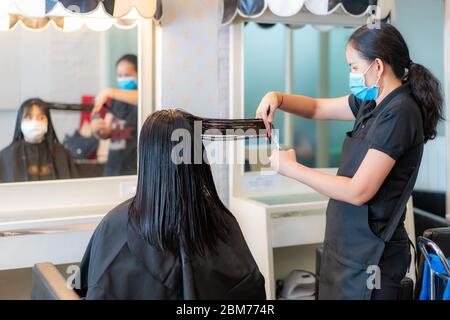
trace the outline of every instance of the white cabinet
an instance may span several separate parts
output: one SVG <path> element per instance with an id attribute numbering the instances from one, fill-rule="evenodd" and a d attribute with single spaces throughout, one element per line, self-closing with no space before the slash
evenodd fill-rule
<path id="1" fill-rule="evenodd" d="M 248 245 L 261 272 L 265 278 L 267 299 L 276 299 L 276 280 L 285 277 L 291 270 L 305 269 L 315 273 L 315 249 L 322 244 L 325 233 L 327 198 L 317 193 L 299 193 L 293 194 L 245 198 L 233 197 L 230 202 L 232 212 L 235 216 L 240 226 Z M 412 200 L 408 202 L 405 224 L 410 239 L 415 239 Z M 415 272 L 414 259 L 412 259 L 410 269 L 407 276 L 415 281 Z"/>
<path id="2" fill-rule="evenodd" d="M 275 299 L 277 274 L 282 274 L 292 270 L 302 268 L 306 265 L 314 267 L 315 252 L 314 245 L 320 245 L 323 241 L 325 229 L 325 213 L 328 199 L 316 193 L 305 193 L 303 194 L 296 194 L 245 198 L 233 197 L 230 202 L 232 212 L 235 216 L 241 228 L 248 245 L 266 282 L 266 293 L 268 299 Z"/>

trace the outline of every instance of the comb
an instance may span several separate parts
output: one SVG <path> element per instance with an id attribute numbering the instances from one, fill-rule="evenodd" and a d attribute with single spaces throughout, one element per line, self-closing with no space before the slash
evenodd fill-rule
<path id="1" fill-rule="evenodd" d="M 269 143 L 273 144 L 279 151 L 280 149 L 279 139 L 277 130 L 274 130 L 273 124 L 271 124 L 272 132 L 272 136 L 268 137 L 267 130 L 262 119 L 224 119 L 202 118 L 202 139 L 208 141 L 233 141 L 247 139 L 268 138 Z"/>
<path id="2" fill-rule="evenodd" d="M 202 118 L 202 137 L 204 140 L 215 141 L 228 141 L 255 138 L 267 138 L 267 132 L 264 123 L 261 119 L 224 119 Z"/>

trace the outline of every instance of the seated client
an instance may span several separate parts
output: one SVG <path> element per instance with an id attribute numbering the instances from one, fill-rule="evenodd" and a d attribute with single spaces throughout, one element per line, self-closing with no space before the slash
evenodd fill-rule
<path id="1" fill-rule="evenodd" d="M 93 234 L 81 264 L 81 288 L 78 292 L 87 299 L 265 299 L 264 279 L 258 268 L 246 243 L 236 219 L 220 200 L 215 187 L 210 167 L 203 155 L 204 147 L 200 137 L 194 137 L 194 122 L 197 118 L 183 111 L 170 109 L 153 113 L 144 123 L 140 136 L 138 181 L 136 195 L 118 206 L 106 215 Z M 177 129 L 190 135 L 179 140 L 173 134 Z M 194 162 L 195 152 L 201 152 L 199 163 Z"/>

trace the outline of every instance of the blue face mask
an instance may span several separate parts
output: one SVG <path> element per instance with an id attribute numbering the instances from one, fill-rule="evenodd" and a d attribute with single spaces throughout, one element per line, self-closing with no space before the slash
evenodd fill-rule
<path id="1" fill-rule="evenodd" d="M 350 91 L 360 100 L 365 101 L 374 100 L 378 97 L 379 89 L 378 83 L 380 79 L 380 76 L 377 80 L 376 84 L 370 88 L 365 85 L 365 75 L 370 69 L 374 63 L 374 61 L 364 73 L 349 73 L 349 81 Z"/>
<path id="2" fill-rule="evenodd" d="M 120 89 L 125 90 L 133 90 L 137 89 L 137 82 L 135 78 L 131 77 L 120 77 L 122 78 L 117 78 L 117 84 Z"/>

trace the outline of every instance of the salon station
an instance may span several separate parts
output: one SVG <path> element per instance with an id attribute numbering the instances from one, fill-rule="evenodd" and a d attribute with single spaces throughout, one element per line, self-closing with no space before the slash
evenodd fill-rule
<path id="1" fill-rule="evenodd" d="M 65 0 L 1 0 L 0 5 L 0 223 L 0 299 L 266 299 L 270 300 L 369 299 L 368 291 L 358 289 L 355 265 L 371 266 L 360 254 L 392 229 L 385 243 L 406 241 L 406 261 L 394 261 L 391 267 L 405 266 L 394 296 L 401 300 L 450 300 L 450 213 L 447 121 L 438 121 L 439 108 L 446 119 L 450 84 L 450 1 L 446 0 Z M 170 141 L 162 141 L 163 133 L 193 119 L 204 120 L 201 138 L 210 164 L 189 165 L 198 168 L 171 179 L 170 155 L 161 155 Z M 98 290 L 115 286 L 101 282 L 113 277 L 114 267 L 139 272 L 133 261 L 143 260 L 158 284 L 146 284 L 154 290 L 149 295 L 123 296 L 113 291 L 100 294 Z M 199 228 L 180 236 L 180 261 L 175 258 L 171 271 L 158 269 L 148 261 L 168 265 L 150 244 L 173 249 L 166 219 L 181 223 L 187 218 L 188 228 Z M 194 269 L 200 265 L 213 268 L 216 262 L 230 269 L 222 278 L 236 284 L 232 289 L 217 283 L 217 293 L 206 286 L 219 270 Z M 369 225 L 358 226 L 363 207 L 367 215 L 391 212 L 378 235 Z M 412 116 L 384 115 L 389 107 L 400 109 L 418 104 L 419 130 Z M 414 82 L 419 77 L 431 97 L 439 82 L 443 96 L 423 101 Z M 365 127 L 369 127 L 367 154 L 351 148 Z M 130 210 L 125 221 L 123 244 L 119 234 L 110 239 L 125 205 Z M 191 257 L 216 241 L 220 241 L 212 258 L 202 256 L 202 264 Z M 219 214 L 195 225 L 197 211 L 209 215 L 218 210 L 233 218 L 231 223 Z M 354 184 L 374 193 L 359 192 L 363 200 L 351 200 Z M 344 106 L 319 116 L 319 105 Z M 186 184 L 191 188 L 191 201 L 170 195 L 185 192 Z M 180 265 L 185 254 L 192 260 L 192 274 Z M 410 150 L 423 148 L 409 171 Z M 225 129 L 256 129 L 255 134 L 231 133 Z M 234 241 L 221 240 L 222 229 L 228 231 Z M 192 281 L 178 293 L 177 282 Z M 386 32 L 373 41 L 372 29 Z M 381 267 L 381 284 L 390 266 Z M 129 233 L 135 228 L 144 235 L 134 238 Z M 78 282 L 81 267 L 81 275 L 89 274 L 89 280 Z M 197 183 L 180 183 L 184 175 Z M 399 234 L 400 224 L 406 238 L 395 240 Z M 396 50 L 390 57 L 388 39 Z M 129 258 L 146 250 L 148 256 Z M 387 289 L 377 297 L 391 297 Z M 370 166 L 364 181 L 363 165 Z M 414 145 L 411 138 L 426 137 Z M 387 119 L 397 120 L 387 129 Z M 404 58 L 401 45 L 407 42 Z M 329 217 L 343 215 L 342 221 Z M 217 132 L 204 132 L 208 126 Z M 355 74 L 361 74 L 358 86 Z"/>

